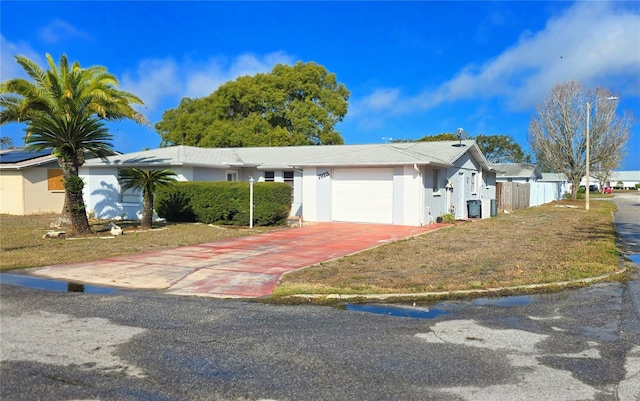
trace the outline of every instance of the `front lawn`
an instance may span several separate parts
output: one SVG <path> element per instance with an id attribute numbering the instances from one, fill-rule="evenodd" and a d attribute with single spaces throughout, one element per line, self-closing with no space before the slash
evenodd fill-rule
<path id="1" fill-rule="evenodd" d="M 131 254 L 186 245 L 209 242 L 227 238 L 251 235 L 274 229 L 266 227 L 259 227 L 253 230 L 246 228 L 230 228 L 193 223 L 171 224 L 149 230 L 139 230 L 139 222 L 119 222 L 125 232 L 124 236 L 111 237 L 106 221 L 92 221 L 91 226 L 94 233 L 91 237 L 72 239 L 43 239 L 43 235 L 52 229 L 50 223 L 56 221 L 59 216 L 50 214 L 46 215 L 13 216 L 0 214 L 0 270 L 30 267 L 95 260 L 115 256 Z"/>
<path id="2" fill-rule="evenodd" d="M 516 211 L 509 214 L 501 213 L 494 218 L 470 222 L 459 222 L 447 228 L 406 240 L 384 245 L 372 250 L 293 272 L 284 276 L 274 294 L 276 298 L 296 294 L 329 294 L 414 293 L 493 288 L 562 281 L 598 276 L 618 270 L 619 257 L 616 247 L 612 216 L 615 206 L 611 201 L 593 201 L 589 212 L 584 209 L 584 201 L 563 201 L 557 203 Z"/>

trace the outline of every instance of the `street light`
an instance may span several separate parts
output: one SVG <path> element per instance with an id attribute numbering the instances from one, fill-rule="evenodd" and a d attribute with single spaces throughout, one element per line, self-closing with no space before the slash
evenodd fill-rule
<path id="1" fill-rule="evenodd" d="M 585 195 L 586 195 L 585 210 L 590 210 L 590 181 L 589 183 L 590 175 L 590 135 L 589 131 L 590 125 L 590 115 L 591 103 L 587 101 L 586 106 L 587 110 L 586 119 L 586 172 Z M 602 100 L 618 100 L 618 97 L 610 96 L 611 97 L 595 99 L 593 103 L 596 104 L 597 101 Z"/>

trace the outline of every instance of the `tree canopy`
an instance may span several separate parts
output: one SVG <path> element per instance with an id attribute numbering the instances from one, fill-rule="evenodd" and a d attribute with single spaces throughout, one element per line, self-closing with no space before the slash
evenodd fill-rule
<path id="1" fill-rule="evenodd" d="M 609 89 L 595 88 L 597 89 L 584 88 L 580 82 L 571 81 L 555 85 L 548 96 L 538 105 L 536 114 L 531 119 L 528 132 L 530 145 L 536 156 L 538 162 L 558 172 L 564 173 L 572 186 L 572 199 L 575 199 L 580 182 L 586 173 L 587 132 L 587 123 L 589 124 L 590 152 L 589 163 L 590 167 L 605 166 L 609 170 L 613 170 L 622 158 L 629 138 L 629 132 L 635 121 L 635 115 L 625 111 L 621 116 L 616 113 L 618 101 L 609 99 L 613 94 Z"/>
<path id="2" fill-rule="evenodd" d="M 530 157 L 524 153 L 519 144 L 509 135 L 486 135 L 480 134 L 475 139 L 476 142 L 488 161 L 491 163 L 526 163 L 530 162 Z"/>
<path id="3" fill-rule="evenodd" d="M 166 111 L 155 127 L 161 138 L 161 146 L 184 145 L 204 147 L 232 147 L 343 144 L 343 138 L 334 126 L 343 119 L 347 112 L 349 92 L 343 84 L 337 82 L 335 75 L 319 64 L 299 62 L 292 66 L 277 64 L 270 73 L 263 73 L 252 76 L 244 76 L 224 84 L 209 96 L 195 99 L 183 98 L 177 108 Z"/>
<path id="4" fill-rule="evenodd" d="M 474 139 L 485 156 L 490 163 L 517 163 L 530 162 L 530 156 L 525 154 L 519 144 L 509 135 L 486 135 L 480 134 Z M 457 141 L 461 138 L 455 133 L 442 133 L 435 135 L 428 135 L 416 140 L 395 140 L 392 142 L 411 142 L 434 141 Z"/>
<path id="5" fill-rule="evenodd" d="M 16 60 L 31 79 L 16 78 L 0 83 L 0 125 L 13 122 L 26 124 L 26 149 L 36 151 L 51 148 L 62 168 L 65 196 L 63 216 L 70 220 L 73 234 L 83 234 L 90 231 L 83 198 L 84 183 L 78 175 L 79 167 L 84 164 L 86 152 L 102 158 L 113 153 L 111 136 L 104 124 L 105 120 L 130 119 L 140 123 L 146 122 L 146 118 L 132 107 L 133 104 L 142 104 L 141 100 L 133 94 L 119 90 L 117 79 L 102 66 L 82 68 L 78 62 L 69 65 L 66 55 L 62 55 L 57 66 L 51 56 L 47 54 L 48 71 L 43 69 L 27 57 L 17 55 Z"/>

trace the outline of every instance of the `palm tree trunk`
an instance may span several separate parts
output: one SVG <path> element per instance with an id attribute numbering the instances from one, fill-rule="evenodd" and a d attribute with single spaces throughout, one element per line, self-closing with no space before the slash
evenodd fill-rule
<path id="1" fill-rule="evenodd" d="M 61 162 L 60 163 L 63 170 L 63 178 L 65 193 L 64 206 L 62 216 L 63 220 L 68 219 L 71 225 L 71 236 L 78 235 L 87 234 L 91 232 L 86 212 L 83 196 L 83 191 L 84 183 L 78 175 L 78 169 L 71 163 Z"/>
<path id="2" fill-rule="evenodd" d="M 141 223 L 141 229 L 152 229 L 153 213 L 153 194 L 146 190 L 143 196 L 143 209 Z"/>

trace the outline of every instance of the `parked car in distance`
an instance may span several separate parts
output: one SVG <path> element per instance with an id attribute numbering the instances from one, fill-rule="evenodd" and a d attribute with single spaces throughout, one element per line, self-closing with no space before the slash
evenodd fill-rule
<path id="1" fill-rule="evenodd" d="M 591 192 L 595 192 L 598 191 L 598 186 L 596 185 L 590 185 L 589 187 L 589 191 Z M 585 187 L 586 186 L 582 185 L 579 187 L 581 191 L 585 191 Z"/>
<path id="2" fill-rule="evenodd" d="M 603 193 L 606 194 L 611 194 L 612 192 L 612 191 L 611 187 L 606 187 L 603 189 Z"/>

